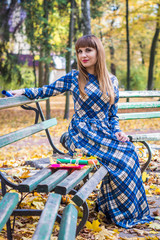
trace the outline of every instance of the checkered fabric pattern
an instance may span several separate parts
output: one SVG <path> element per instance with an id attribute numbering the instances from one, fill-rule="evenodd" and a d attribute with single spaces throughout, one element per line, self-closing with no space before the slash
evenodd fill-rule
<path id="1" fill-rule="evenodd" d="M 117 140 L 115 133 L 120 131 L 117 113 L 118 108 L 117 105 L 119 98 L 118 82 L 116 77 L 112 75 L 110 76 L 113 84 L 115 96 L 115 104 L 110 105 L 108 95 L 104 96 L 100 90 L 97 78 L 93 75 L 89 73 L 89 80 L 85 87 L 85 91 L 88 95 L 84 98 L 80 96 L 78 84 L 78 71 L 74 70 L 48 86 L 45 86 L 41 88 L 35 88 L 25 89 L 25 95 L 31 98 L 41 98 L 53 96 L 66 91 L 71 91 L 73 96 L 75 114 L 74 114 L 68 129 L 69 135 L 67 142 L 70 154 L 72 155 L 76 148 L 81 149 L 86 154 L 97 156 L 101 163 L 107 168 L 108 172 L 102 183 L 98 199 L 98 204 L 99 210 L 103 211 L 109 218 L 118 225 L 127 228 L 131 227 L 137 224 L 151 221 L 149 210 L 142 181 L 138 158 L 134 146 L 131 142 L 122 142 Z"/>

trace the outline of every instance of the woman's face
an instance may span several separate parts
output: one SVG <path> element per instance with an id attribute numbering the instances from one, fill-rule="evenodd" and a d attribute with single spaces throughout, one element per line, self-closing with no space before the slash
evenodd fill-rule
<path id="1" fill-rule="evenodd" d="M 85 47 L 83 48 L 79 48 L 77 54 L 78 54 L 78 58 L 82 65 L 86 68 L 87 72 L 92 73 L 90 74 L 94 74 L 94 69 L 96 68 L 94 68 L 97 61 L 97 53 L 96 49 L 95 49 L 91 47 Z"/>

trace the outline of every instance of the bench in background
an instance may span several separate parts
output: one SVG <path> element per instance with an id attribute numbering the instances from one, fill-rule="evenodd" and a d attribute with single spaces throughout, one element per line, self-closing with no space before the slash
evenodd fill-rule
<path id="1" fill-rule="evenodd" d="M 118 103 L 118 107 L 119 111 L 118 116 L 120 121 L 139 119 L 139 120 L 143 119 L 147 119 L 160 118 L 160 91 L 120 91 L 119 94 L 120 95 L 120 99 L 124 98 L 127 99 L 131 99 L 137 100 L 135 102 L 126 102 L 122 103 L 122 102 Z M 160 141 L 160 129 L 157 129 L 157 132 L 151 133 L 140 133 L 132 134 L 129 136 L 132 142 L 140 142 L 145 146 L 148 151 L 148 159 L 146 163 L 142 166 L 141 170 L 142 172 L 146 169 L 150 162 L 152 158 L 152 153 L 151 148 L 148 142 L 149 141 Z M 141 101 L 136 102 L 139 98 Z M 121 113 L 124 111 L 130 111 L 128 112 Z"/>

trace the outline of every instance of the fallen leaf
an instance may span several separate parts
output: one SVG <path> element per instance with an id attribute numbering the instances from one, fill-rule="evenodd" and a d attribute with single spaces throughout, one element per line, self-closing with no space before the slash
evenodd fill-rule
<path id="1" fill-rule="evenodd" d="M 160 224 L 156 223 L 152 223 L 148 226 L 151 228 L 155 230 L 160 230 Z"/>
<path id="2" fill-rule="evenodd" d="M 143 182 L 147 182 L 146 181 L 149 176 L 150 175 L 145 172 L 143 172 L 142 177 Z"/>
<path id="3" fill-rule="evenodd" d="M 95 231 L 93 232 L 98 232 L 102 230 L 99 226 L 100 224 L 101 223 L 97 220 L 93 220 L 93 222 L 92 223 L 88 221 L 86 223 L 86 227 L 89 229 Z"/>
<path id="4" fill-rule="evenodd" d="M 159 216 L 160 214 L 159 210 L 157 208 L 157 210 L 153 212 L 154 217 L 155 216 Z"/>

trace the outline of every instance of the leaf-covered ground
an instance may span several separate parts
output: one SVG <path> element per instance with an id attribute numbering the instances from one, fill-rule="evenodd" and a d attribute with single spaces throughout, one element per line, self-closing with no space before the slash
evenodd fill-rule
<path id="1" fill-rule="evenodd" d="M 138 225 L 134 228 L 127 230 L 116 226 L 112 224 L 106 224 L 103 214 L 95 212 L 95 201 L 97 194 L 96 192 L 90 195 L 88 202 L 90 213 L 89 220 L 84 228 L 78 236 L 77 240 L 87 240 L 124 239 L 140 240 L 147 239 L 152 239 L 156 240 L 160 239 L 160 149 L 160 142 L 151 142 L 153 149 L 153 158 L 148 170 L 144 172 L 143 177 L 144 184 L 151 213 L 156 219 L 153 223 Z M 12 181 L 20 182 L 24 179 L 30 176 L 36 171 L 35 169 L 25 165 L 24 164 L 26 160 L 33 160 L 52 156 L 52 150 L 45 136 L 45 132 L 41 132 L 11 145 L 0 149 L 0 167 L 5 168 L 9 176 L 12 176 Z M 34 113 L 23 110 L 18 107 L 14 109 L 1 110 L 0 115 L 0 135 L 2 135 L 30 125 L 34 123 Z M 55 144 L 59 149 L 64 150 L 63 148 L 59 143 L 59 139 L 63 132 L 67 131 L 69 120 L 63 120 L 65 96 L 59 96 L 51 99 L 51 116 L 57 118 L 58 122 L 57 126 L 51 128 L 50 132 Z M 160 130 L 160 123 L 159 119 L 153 119 L 151 120 L 146 120 L 120 121 L 121 129 L 128 133 L 138 132 L 152 132 Z M 35 229 L 39 217 L 16 217 L 14 236 L 14 239 L 21 240 L 31 239 Z M 28 208 L 43 209 L 45 203 L 47 198 L 47 194 L 42 194 L 34 193 L 36 194 L 31 194 L 24 200 L 22 205 Z M 141 146 L 137 145 L 137 150 L 139 153 L 141 164 L 148 158 L 145 149 Z M 59 228 L 57 223 L 54 228 L 54 233 L 51 239 L 56 240 Z M 0 234 L 0 239 L 6 239 L 6 229 L 4 226 L 4 230 Z M 70 195 L 67 199 L 63 198 L 64 203 L 62 205 L 60 211 L 62 211 L 65 204 L 65 202 L 70 202 Z M 73 104 L 71 100 L 71 109 L 70 114 L 72 117 L 73 111 Z M 78 209 L 79 215 L 79 219 L 82 215 L 81 209 Z M 43 110 L 45 106 L 43 102 L 42 106 Z"/>

